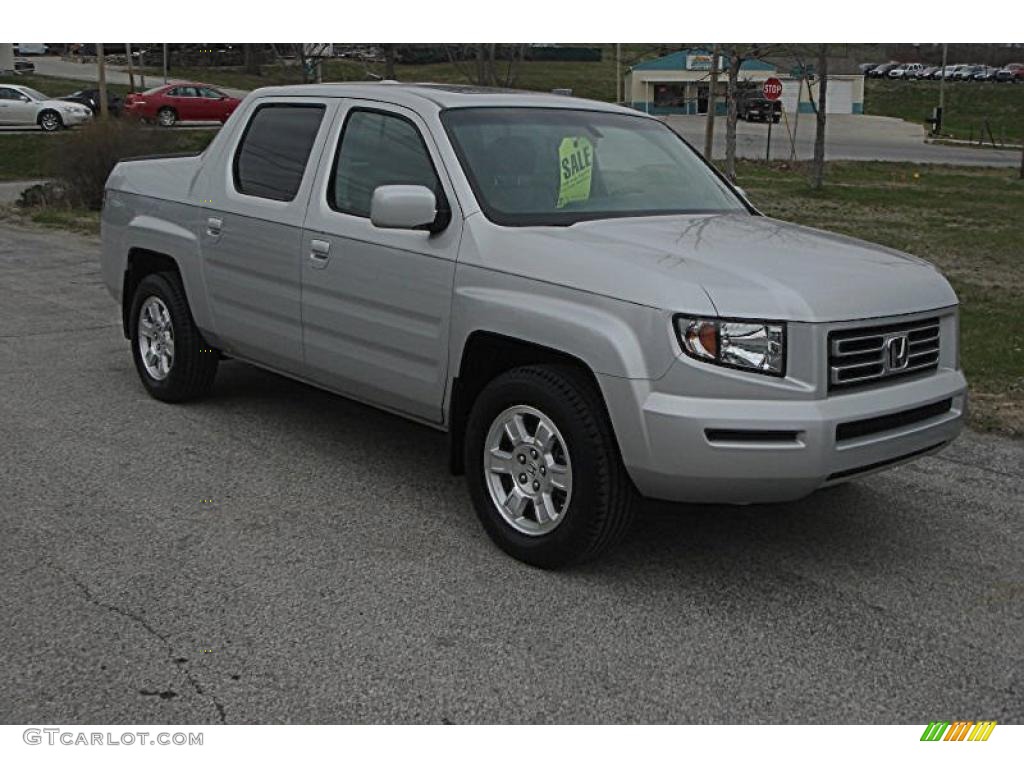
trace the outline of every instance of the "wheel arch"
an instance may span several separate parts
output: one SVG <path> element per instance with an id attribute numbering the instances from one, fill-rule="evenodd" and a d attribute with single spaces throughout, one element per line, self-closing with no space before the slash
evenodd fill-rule
<path id="1" fill-rule="evenodd" d="M 130 319 L 129 315 L 135 290 L 141 281 L 148 275 L 160 272 L 173 272 L 181 276 L 181 270 L 176 260 L 168 254 L 140 247 L 134 247 L 129 250 L 126 258 L 121 297 L 122 325 L 125 338 L 129 338 Z"/>
<path id="2" fill-rule="evenodd" d="M 449 466 L 453 474 L 460 475 L 464 473 L 463 454 L 466 424 L 470 410 L 478 395 L 490 381 L 505 372 L 526 365 L 560 365 L 573 368 L 585 376 L 595 389 L 607 411 L 607 405 L 598 379 L 593 368 L 580 357 L 561 349 L 489 330 L 476 330 L 468 336 L 462 348 L 457 370 L 452 379 L 448 410 Z"/>

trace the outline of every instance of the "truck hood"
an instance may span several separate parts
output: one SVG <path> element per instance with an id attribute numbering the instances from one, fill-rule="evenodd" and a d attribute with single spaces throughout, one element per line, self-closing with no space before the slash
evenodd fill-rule
<path id="1" fill-rule="evenodd" d="M 579 223 L 570 227 L 504 228 L 488 225 L 485 232 L 471 226 L 481 265 L 671 311 L 700 312 L 709 298 L 719 315 L 813 322 L 827 322 L 904 314 L 956 305 L 956 295 L 938 271 L 925 260 L 859 240 L 746 213 L 610 219 Z M 693 289 L 700 288 L 703 295 L 696 297 Z"/>

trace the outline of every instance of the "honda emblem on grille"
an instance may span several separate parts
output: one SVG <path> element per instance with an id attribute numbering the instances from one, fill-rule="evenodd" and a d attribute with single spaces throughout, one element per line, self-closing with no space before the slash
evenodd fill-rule
<path id="1" fill-rule="evenodd" d="M 888 370 L 893 371 L 901 370 L 907 367 L 909 360 L 909 341 L 907 335 L 897 335 L 888 339 L 886 343 L 886 366 Z"/>

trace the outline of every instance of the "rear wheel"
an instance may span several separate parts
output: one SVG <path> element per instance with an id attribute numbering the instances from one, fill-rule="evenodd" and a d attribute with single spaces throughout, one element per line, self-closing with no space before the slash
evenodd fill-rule
<path id="1" fill-rule="evenodd" d="M 60 130 L 63 126 L 63 122 L 61 116 L 55 110 L 46 110 L 39 115 L 38 122 L 43 131 L 48 132 L 54 132 Z"/>
<path id="2" fill-rule="evenodd" d="M 157 120 L 160 126 L 167 128 L 174 126 L 178 118 L 175 110 L 169 107 L 164 107 L 159 110 L 157 114 Z"/>
<path id="3" fill-rule="evenodd" d="M 478 516 L 490 538 L 509 555 L 532 565 L 551 569 L 596 557 L 618 541 L 626 532 L 633 516 L 635 492 L 622 464 L 601 396 L 587 376 L 571 366 L 525 366 L 502 374 L 485 387 L 475 401 L 466 427 L 465 462 L 470 493 Z"/>
<path id="4" fill-rule="evenodd" d="M 206 394 L 212 386 L 218 365 L 218 353 L 206 344 L 194 323 L 180 278 L 177 274 L 168 272 L 148 275 L 139 284 L 134 294 L 131 311 L 130 334 L 134 362 L 142 383 L 152 396 L 163 401 L 178 402 L 196 398 Z"/>

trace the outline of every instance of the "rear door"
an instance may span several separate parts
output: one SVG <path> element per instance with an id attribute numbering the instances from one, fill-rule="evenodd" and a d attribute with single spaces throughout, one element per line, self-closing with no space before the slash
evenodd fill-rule
<path id="1" fill-rule="evenodd" d="M 206 205 L 201 222 L 200 238 L 207 294 L 217 340 L 225 352 L 298 376 L 302 373 L 300 253 L 303 218 L 337 100 L 321 98 L 267 97 L 251 102 L 215 161 L 211 162 L 213 175 L 205 186 Z"/>
<path id="2" fill-rule="evenodd" d="M 345 100 L 327 145 L 310 204 L 302 239 L 302 294 L 303 342 L 307 375 L 318 383 L 362 400 L 437 423 L 441 421 L 447 369 L 448 328 L 455 263 L 462 227 L 461 212 L 428 127 L 416 112 L 391 104 Z M 379 229 L 370 222 L 370 204 L 374 189 L 385 184 L 418 184 L 433 189 L 440 205 L 451 207 L 451 221 L 442 232 Z"/>

